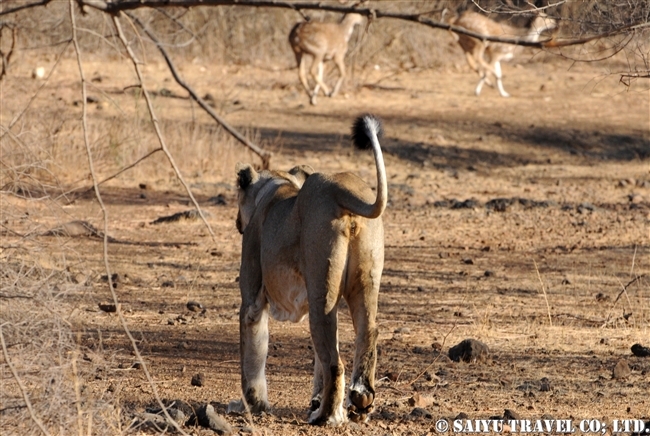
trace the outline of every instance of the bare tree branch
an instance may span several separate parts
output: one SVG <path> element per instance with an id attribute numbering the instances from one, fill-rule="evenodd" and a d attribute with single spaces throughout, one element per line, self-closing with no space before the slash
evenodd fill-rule
<path id="1" fill-rule="evenodd" d="M 44 6 L 51 2 L 53 0 L 41 0 L 43 1 L 32 3 L 27 3 L 21 4 L 18 6 L 0 11 L 0 16 L 5 15 L 12 14 L 24 9 L 27 9 L 40 6 Z"/>
<path id="2" fill-rule="evenodd" d="M 112 3 L 108 3 L 102 0 L 79 0 L 81 3 L 107 13 L 115 14 L 120 11 L 127 11 L 145 7 L 152 8 L 177 7 L 185 8 L 199 6 L 234 6 L 280 8 L 296 10 L 307 9 L 320 10 L 343 13 L 356 13 L 370 17 L 399 19 L 419 23 L 429 27 L 442 29 L 488 41 L 539 48 L 560 47 L 583 44 L 598 39 L 636 30 L 650 26 L 649 22 L 640 22 L 617 28 L 607 32 L 579 39 L 556 40 L 552 39 L 534 42 L 521 39 L 495 37 L 472 32 L 464 28 L 426 18 L 422 12 L 414 14 L 387 12 L 368 7 L 343 6 L 332 4 L 325 4 L 318 2 L 286 2 L 267 0 L 260 1 L 256 0 L 128 0 Z"/>
<path id="3" fill-rule="evenodd" d="M 16 45 L 17 40 L 18 28 L 14 23 L 4 22 L 0 22 L 0 42 L 2 38 L 1 33 L 4 28 L 8 28 L 11 32 L 12 38 L 11 46 L 6 54 L 2 51 L 2 47 L 0 47 L 0 55 L 1 59 L 0 72 L 0 82 L 5 75 L 6 75 L 8 67 L 10 61 Z"/>
<path id="4" fill-rule="evenodd" d="M 176 163 L 167 146 L 162 134 L 158 120 L 153 107 L 149 93 L 144 83 L 144 79 L 138 62 L 122 30 L 119 20 L 114 15 L 113 21 L 118 33 L 119 38 L 124 46 L 134 66 L 139 81 L 139 85 L 143 93 L 154 129 L 160 144 L 161 149 L 163 150 L 179 180 L 184 187 L 200 216 L 207 228 L 214 242 L 216 243 L 216 236 L 213 231 L 198 203 L 194 197 L 189 186 L 184 179 Z"/>
<path id="5" fill-rule="evenodd" d="M 186 90 L 190 95 L 211 117 L 233 136 L 244 145 L 250 149 L 262 159 L 262 164 L 263 168 L 269 168 L 272 153 L 261 148 L 247 139 L 243 135 L 233 128 L 210 107 L 180 76 L 167 52 L 153 33 L 134 15 L 127 12 L 126 15 L 134 21 L 149 37 L 154 42 L 164 58 L 176 82 Z"/>
<path id="6" fill-rule="evenodd" d="M 154 397 L 162 409 L 166 417 L 176 430 L 187 436 L 187 433 L 181 429 L 179 425 L 169 415 L 158 393 L 156 385 L 140 352 L 134 337 L 132 335 L 124 318 L 118 298 L 113 285 L 111 271 L 108 259 L 108 245 L 109 241 L 108 230 L 108 212 L 105 206 L 99 189 L 97 177 L 94 170 L 94 165 L 88 136 L 87 121 L 86 79 L 84 74 L 80 50 L 77 37 L 74 9 L 74 0 L 69 0 L 71 25 L 72 25 L 72 39 L 76 54 L 82 88 L 82 99 L 83 103 L 82 118 L 82 122 L 84 142 L 95 193 L 97 199 L 103 214 L 103 256 L 104 264 L 107 275 L 107 281 L 121 326 L 131 342 L 132 347 L 152 390 Z M 121 33 L 121 28 L 117 28 Z M 117 22 L 117 18 L 113 19 Z"/>

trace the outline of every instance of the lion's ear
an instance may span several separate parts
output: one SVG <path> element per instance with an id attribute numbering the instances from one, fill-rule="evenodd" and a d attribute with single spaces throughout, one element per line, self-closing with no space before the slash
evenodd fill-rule
<path id="1" fill-rule="evenodd" d="M 298 181 L 299 179 L 300 184 L 304 183 L 309 176 L 315 172 L 311 166 L 307 165 L 299 165 L 289 170 L 289 174 L 293 175 Z"/>
<path id="2" fill-rule="evenodd" d="M 238 162 L 236 165 L 237 182 L 240 189 L 245 189 L 249 186 L 254 183 L 259 179 L 259 175 L 251 165 Z"/>

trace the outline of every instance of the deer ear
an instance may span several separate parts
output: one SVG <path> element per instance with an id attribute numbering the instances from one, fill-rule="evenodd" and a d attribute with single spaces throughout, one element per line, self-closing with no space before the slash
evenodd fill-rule
<path id="1" fill-rule="evenodd" d="M 254 183 L 259 179 L 259 175 L 251 165 L 238 162 L 236 166 L 237 181 L 238 187 L 245 190 L 249 186 Z"/>

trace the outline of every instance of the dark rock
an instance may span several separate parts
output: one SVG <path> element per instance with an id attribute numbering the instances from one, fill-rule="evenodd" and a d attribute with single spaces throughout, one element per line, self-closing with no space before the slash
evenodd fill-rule
<path id="1" fill-rule="evenodd" d="M 187 309 L 193 312 L 199 312 L 205 309 L 203 305 L 201 303 L 194 301 L 188 301 L 186 305 Z"/>
<path id="2" fill-rule="evenodd" d="M 198 373 L 193 376 L 191 380 L 191 385 L 193 386 L 202 387 L 204 384 L 204 376 L 202 373 Z"/>
<path id="3" fill-rule="evenodd" d="M 506 409 L 504 410 L 503 419 L 506 420 L 520 420 L 521 418 L 519 414 L 514 411 L 510 409 Z"/>
<path id="4" fill-rule="evenodd" d="M 464 258 L 466 259 L 462 259 L 462 261 L 464 264 L 473 265 L 474 263 L 472 259 L 470 258 Z"/>
<path id="5" fill-rule="evenodd" d="M 513 205 L 513 199 L 507 198 L 497 198 L 491 200 L 486 203 L 486 208 L 499 212 L 505 212 L 509 206 Z"/>
<path id="6" fill-rule="evenodd" d="M 216 205 L 227 205 L 227 202 L 225 196 L 222 194 L 218 194 L 217 196 L 213 197 L 211 197 L 208 201 L 213 204 Z"/>
<path id="7" fill-rule="evenodd" d="M 434 207 L 442 208 L 446 208 L 450 207 L 450 201 L 444 200 L 437 200 L 439 201 L 435 201 L 433 204 Z"/>
<path id="8" fill-rule="evenodd" d="M 179 399 L 173 400 L 164 400 L 163 403 L 168 409 L 172 408 L 177 410 L 183 413 L 188 417 L 195 415 L 195 410 L 193 406 L 188 403 L 184 401 Z"/>
<path id="9" fill-rule="evenodd" d="M 606 295 L 601 292 L 602 293 L 598 293 L 595 298 L 599 302 L 604 302 L 609 301 L 610 297 Z"/>
<path id="10" fill-rule="evenodd" d="M 135 420 L 131 428 L 152 429 L 158 431 L 166 431 L 169 427 L 173 427 L 173 425 L 167 421 L 167 419 L 163 416 L 151 413 L 142 413 L 137 415 Z"/>
<path id="11" fill-rule="evenodd" d="M 637 343 L 637 344 L 632 345 L 631 350 L 634 355 L 638 357 L 650 357 L 650 348 Z"/>
<path id="12" fill-rule="evenodd" d="M 543 377 L 539 382 L 539 390 L 543 392 L 547 392 L 551 390 L 552 388 L 550 380 L 546 377 Z"/>
<path id="13" fill-rule="evenodd" d="M 416 407 L 411 411 L 410 416 L 417 418 L 433 419 L 431 418 L 433 418 L 432 414 L 425 409 L 424 409 L 420 407 Z"/>
<path id="14" fill-rule="evenodd" d="M 98 306 L 101 311 L 109 313 L 113 313 L 117 312 L 117 307 L 115 304 L 111 303 L 99 303 Z"/>
<path id="15" fill-rule="evenodd" d="M 622 359 L 618 361 L 613 370 L 613 378 L 616 379 L 625 379 L 631 374 L 631 370 L 629 366 L 625 360 Z"/>
<path id="16" fill-rule="evenodd" d="M 183 220 L 197 220 L 201 218 L 199 213 L 196 209 L 180 212 L 172 215 L 160 217 L 150 223 L 155 225 L 156 224 L 176 222 Z M 203 209 L 203 215 L 207 218 L 213 217 L 211 216 L 213 215 Z"/>
<path id="17" fill-rule="evenodd" d="M 453 419 L 456 420 L 465 420 L 469 418 L 469 417 L 466 413 L 462 412 L 461 412 Z"/>
<path id="18" fill-rule="evenodd" d="M 196 417 L 199 425 L 211 429 L 220 435 L 227 435 L 232 434 L 233 429 L 229 423 L 224 418 L 217 414 L 212 405 L 209 404 L 199 407 L 196 412 Z"/>
<path id="19" fill-rule="evenodd" d="M 392 382 L 396 382 L 399 378 L 399 373 L 395 372 L 389 372 L 385 374 L 385 377 Z"/>
<path id="20" fill-rule="evenodd" d="M 484 276 L 487 277 L 491 277 L 495 275 L 495 273 L 494 272 L 490 270 L 486 270 L 484 273 Z"/>
<path id="21" fill-rule="evenodd" d="M 454 200 L 452 200 L 451 209 L 473 209 L 477 207 L 479 203 L 475 200 L 471 199 L 468 199 L 462 202 L 461 202 Z"/>
<path id="22" fill-rule="evenodd" d="M 489 355 L 489 349 L 486 344 L 474 339 L 466 339 L 450 349 L 448 354 L 451 360 L 458 362 L 460 361 L 469 362 L 482 362 L 486 360 Z"/>
<path id="23" fill-rule="evenodd" d="M 380 413 L 380 416 L 384 419 L 388 421 L 395 421 L 397 418 L 396 414 L 393 412 L 386 409 L 382 409 Z"/>

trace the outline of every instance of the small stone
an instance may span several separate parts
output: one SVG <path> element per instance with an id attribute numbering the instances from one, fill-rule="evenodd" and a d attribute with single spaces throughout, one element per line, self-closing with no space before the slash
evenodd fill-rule
<path id="1" fill-rule="evenodd" d="M 487 270 L 484 272 L 484 276 L 487 277 L 491 277 L 495 275 L 493 271 L 489 270 Z"/>
<path id="2" fill-rule="evenodd" d="M 633 204 L 639 204 L 643 202 L 644 201 L 643 197 L 639 194 L 630 194 L 628 197 L 629 201 Z"/>
<path id="3" fill-rule="evenodd" d="M 191 385 L 193 386 L 202 387 L 204 384 L 204 376 L 202 373 L 198 373 L 193 376 L 191 380 Z"/>
<path id="4" fill-rule="evenodd" d="M 195 301 L 188 301 L 186 305 L 187 309 L 193 312 L 199 312 L 203 310 L 204 310 L 204 306 L 200 303 Z"/>
<path id="5" fill-rule="evenodd" d="M 399 373 L 395 372 L 390 372 L 386 373 L 385 377 L 392 382 L 396 382 L 399 378 Z"/>
<path id="6" fill-rule="evenodd" d="M 468 362 L 484 362 L 489 355 L 489 349 L 486 344 L 474 339 L 466 339 L 450 349 L 448 354 L 450 359 L 457 362 L 461 361 Z"/>
<path id="7" fill-rule="evenodd" d="M 504 412 L 503 419 L 507 421 L 510 420 L 519 420 L 521 419 L 520 415 L 511 409 L 505 409 Z"/>
<path id="8" fill-rule="evenodd" d="M 463 412 L 461 412 L 453 419 L 456 420 L 465 420 L 469 418 L 468 414 Z"/>
<path id="9" fill-rule="evenodd" d="M 420 407 L 416 407 L 411 411 L 410 416 L 417 418 L 421 418 L 432 419 L 433 417 L 431 413 L 424 409 Z"/>
<path id="10" fill-rule="evenodd" d="M 405 327 L 401 327 L 394 330 L 394 333 L 403 334 L 410 334 L 411 332 L 409 328 Z"/>
<path id="11" fill-rule="evenodd" d="M 430 406 L 433 402 L 434 398 L 430 396 L 421 395 L 420 393 L 416 392 L 408 399 L 408 403 L 410 407 L 423 408 Z"/>
<path id="12" fill-rule="evenodd" d="M 115 304 L 111 303 L 104 302 L 98 304 L 99 309 L 105 312 L 109 313 L 113 313 L 117 312 L 117 307 Z"/>
<path id="13" fill-rule="evenodd" d="M 230 424 L 224 418 L 217 414 L 212 405 L 208 404 L 198 408 L 196 414 L 199 425 L 211 429 L 220 435 L 231 435 L 233 430 Z"/>
<path id="14" fill-rule="evenodd" d="M 631 350 L 634 355 L 638 357 L 650 357 L 650 348 L 637 343 L 637 344 L 632 345 Z"/>
<path id="15" fill-rule="evenodd" d="M 551 391 L 552 387 L 549 379 L 545 377 L 543 377 L 540 381 L 540 388 L 539 388 L 541 392 L 547 392 Z"/>
<path id="16" fill-rule="evenodd" d="M 463 263 L 469 265 L 473 265 L 474 263 L 472 259 L 468 258 L 462 260 Z"/>
<path id="17" fill-rule="evenodd" d="M 625 360 L 621 359 L 617 363 L 613 370 L 613 378 L 616 379 L 624 379 L 628 377 L 631 373 L 631 368 L 630 370 L 629 366 Z"/>

